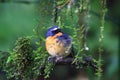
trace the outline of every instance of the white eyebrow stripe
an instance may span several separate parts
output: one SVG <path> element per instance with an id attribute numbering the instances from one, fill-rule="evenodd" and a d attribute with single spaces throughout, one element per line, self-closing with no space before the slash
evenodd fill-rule
<path id="1" fill-rule="evenodd" d="M 59 28 L 55 28 L 52 30 L 57 30 Z"/>
<path id="2" fill-rule="evenodd" d="M 55 28 L 52 30 L 56 30 L 60 28 Z"/>

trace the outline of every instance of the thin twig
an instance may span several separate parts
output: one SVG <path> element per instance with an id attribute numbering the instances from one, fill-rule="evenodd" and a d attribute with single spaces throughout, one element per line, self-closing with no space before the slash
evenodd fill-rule
<path id="1" fill-rule="evenodd" d="M 58 9 L 60 9 L 67 5 L 70 1 L 71 0 L 67 0 L 64 4 L 60 5 L 57 6 Z"/>

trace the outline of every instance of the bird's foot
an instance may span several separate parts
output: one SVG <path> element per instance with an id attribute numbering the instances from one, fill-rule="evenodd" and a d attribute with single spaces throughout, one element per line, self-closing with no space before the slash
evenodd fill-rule
<path id="1" fill-rule="evenodd" d="M 56 62 L 61 62 L 63 59 L 64 58 L 60 56 L 56 56 Z"/>
<path id="2" fill-rule="evenodd" d="M 83 56 L 83 59 L 87 65 L 89 65 L 93 67 L 97 70 L 98 69 L 97 65 L 94 61 L 92 56 L 91 55 L 89 56 Z"/>
<path id="3" fill-rule="evenodd" d="M 83 60 L 86 62 L 92 62 L 93 61 L 93 57 L 91 55 L 89 56 L 83 56 Z"/>
<path id="4" fill-rule="evenodd" d="M 49 56 L 48 59 L 48 61 L 54 63 L 56 60 L 56 56 Z"/>
<path id="5" fill-rule="evenodd" d="M 58 62 L 59 62 L 63 61 L 63 57 L 59 56 L 49 56 L 48 59 L 48 61 L 53 63 Z"/>

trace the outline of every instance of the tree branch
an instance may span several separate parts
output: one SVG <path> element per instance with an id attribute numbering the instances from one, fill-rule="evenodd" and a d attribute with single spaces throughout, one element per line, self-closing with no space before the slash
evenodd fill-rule
<path id="1" fill-rule="evenodd" d="M 97 64 L 93 61 L 93 57 L 91 55 L 89 56 L 84 56 L 83 55 L 82 60 L 80 60 L 78 59 L 76 63 L 79 65 L 81 65 L 85 67 L 86 66 L 90 66 L 95 70 L 97 70 L 98 69 Z M 56 59 L 55 57 L 52 61 L 48 60 L 50 63 L 56 63 L 54 64 L 64 65 L 68 64 L 72 65 L 76 65 L 74 62 L 73 64 L 74 58 L 68 57 L 69 58 L 64 58 L 61 60 L 56 60 Z"/>

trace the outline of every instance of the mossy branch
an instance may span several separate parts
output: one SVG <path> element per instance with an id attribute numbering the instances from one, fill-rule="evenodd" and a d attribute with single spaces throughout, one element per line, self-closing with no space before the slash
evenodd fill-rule
<path id="1" fill-rule="evenodd" d="M 98 69 L 96 75 L 97 73 L 98 79 L 99 80 L 101 80 L 102 74 L 102 67 L 101 69 L 102 65 L 102 60 L 103 46 L 103 42 L 104 34 L 103 36 L 104 28 L 105 20 L 105 16 L 107 11 L 106 4 L 106 0 L 101 0 L 101 14 L 100 12 L 101 16 L 100 23 L 101 21 L 100 29 L 99 42 L 99 48 L 98 49 L 99 53 L 99 57 L 97 63 Z"/>

